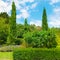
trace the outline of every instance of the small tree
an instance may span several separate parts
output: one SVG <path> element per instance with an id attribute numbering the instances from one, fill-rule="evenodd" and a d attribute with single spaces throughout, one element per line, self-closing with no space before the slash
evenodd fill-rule
<path id="1" fill-rule="evenodd" d="M 27 26 L 28 25 L 27 18 L 25 18 L 24 25 Z"/>
<path id="2" fill-rule="evenodd" d="M 24 23 L 24 28 L 25 32 L 29 31 L 29 27 L 26 17 Z"/>
<path id="3" fill-rule="evenodd" d="M 42 21 L 42 29 L 44 30 L 48 30 L 48 26 L 47 19 L 46 9 L 44 8 L 43 12 Z"/>

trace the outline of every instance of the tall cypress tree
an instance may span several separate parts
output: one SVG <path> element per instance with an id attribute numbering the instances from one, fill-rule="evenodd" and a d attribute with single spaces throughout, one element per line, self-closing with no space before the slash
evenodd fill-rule
<path id="1" fill-rule="evenodd" d="M 14 2 L 12 2 L 12 5 L 11 16 L 9 19 L 9 27 L 10 25 L 9 30 L 9 34 L 7 38 L 7 44 L 13 44 L 14 42 L 14 38 L 16 38 L 16 7 Z"/>
<path id="2" fill-rule="evenodd" d="M 48 30 L 48 26 L 47 19 L 46 9 L 44 8 L 43 12 L 42 21 L 42 29 L 44 30 Z"/>
<path id="3" fill-rule="evenodd" d="M 16 38 L 16 7 L 14 2 L 13 1 L 12 6 L 11 16 L 10 23 L 10 32 L 14 38 L 15 36 Z"/>

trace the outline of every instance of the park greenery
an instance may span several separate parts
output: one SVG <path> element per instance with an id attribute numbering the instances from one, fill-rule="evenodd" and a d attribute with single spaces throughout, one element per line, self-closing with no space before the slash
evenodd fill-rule
<path id="1" fill-rule="evenodd" d="M 17 60 L 60 60 L 60 49 L 59 48 L 55 49 L 56 48 L 52 49 L 48 49 L 44 48 L 46 49 L 40 48 L 35 49 L 37 48 L 32 48 L 28 49 L 30 48 L 26 48 L 24 49 L 15 49 L 13 53 L 13 57 L 15 57 L 12 59 Z"/>
<path id="2" fill-rule="evenodd" d="M 20 45 L 25 47 L 40 48 L 54 48 L 58 45 L 59 45 L 60 36 L 59 38 L 60 34 L 59 31 L 60 33 L 60 28 L 56 28 L 52 27 L 54 28 L 49 28 L 48 24 L 47 17 L 46 9 L 45 8 L 43 9 L 42 22 L 42 26 L 35 26 L 34 24 L 30 25 L 29 26 L 27 18 L 24 19 L 24 24 L 17 24 L 16 21 L 16 7 L 14 1 L 12 4 L 11 16 L 10 16 L 5 12 L 1 12 L 0 15 L 0 46 L 4 46 L 8 45 L 6 46 L 11 45 Z"/>
<path id="3" fill-rule="evenodd" d="M 0 15 L 0 60 L 60 60 L 60 46 L 59 48 L 60 44 L 60 28 L 56 28 L 54 27 L 50 28 L 48 25 L 48 21 L 47 16 L 46 8 L 43 9 L 42 20 L 42 24 L 41 26 L 37 26 L 33 24 L 32 25 L 28 24 L 28 20 L 26 17 L 24 20 L 24 24 L 17 24 L 16 21 L 16 7 L 14 2 L 12 2 L 12 5 L 11 16 L 8 15 L 7 12 L 1 12 Z"/>

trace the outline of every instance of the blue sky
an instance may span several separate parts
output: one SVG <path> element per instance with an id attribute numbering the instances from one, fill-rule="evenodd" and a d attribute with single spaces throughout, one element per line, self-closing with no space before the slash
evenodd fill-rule
<path id="1" fill-rule="evenodd" d="M 35 24 L 37 26 L 41 26 L 42 16 L 43 11 L 44 7 L 46 8 L 47 16 L 49 27 L 60 27 L 60 0 L 0 0 L 0 12 L 7 12 L 10 16 L 11 14 L 11 9 L 12 1 L 14 1 L 16 6 L 17 14 L 16 18 L 17 16 L 16 22 L 19 23 L 23 24 L 24 23 L 24 19 L 27 18 L 28 19 L 28 23 L 31 24 Z"/>

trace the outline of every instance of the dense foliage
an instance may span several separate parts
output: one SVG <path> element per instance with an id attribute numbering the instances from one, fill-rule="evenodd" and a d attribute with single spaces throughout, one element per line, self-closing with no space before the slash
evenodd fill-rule
<path id="1" fill-rule="evenodd" d="M 9 22 L 9 16 L 6 12 L 2 12 L 1 14 L 0 12 L 0 17 L 7 19 L 5 21 L 6 24 L 10 23 Z"/>
<path id="2" fill-rule="evenodd" d="M 0 16 L 0 45 L 6 44 L 7 40 L 8 33 L 9 31 L 8 32 L 9 24 L 8 25 L 9 18 L 7 13 L 1 13 Z M 8 22 L 7 20 L 8 18 Z M 4 16 L 5 16 L 5 17 L 4 18 Z"/>
<path id="3" fill-rule="evenodd" d="M 60 60 L 60 50 L 54 49 L 40 49 L 36 48 L 38 49 L 34 48 L 28 49 L 30 48 L 26 49 L 15 49 L 13 53 L 13 59 L 16 60 Z"/>
<path id="4" fill-rule="evenodd" d="M 27 42 L 28 46 L 37 48 L 42 47 L 43 47 L 47 48 L 45 47 L 49 48 L 56 47 L 57 46 L 56 37 L 54 33 L 52 33 L 54 32 L 50 30 L 48 31 L 42 31 L 38 32 L 40 31 L 28 32 L 25 34 L 24 35 L 25 41 Z"/>
<path id="5" fill-rule="evenodd" d="M 41 48 L 49 48 L 56 47 L 57 46 L 56 37 L 56 33 L 52 32 L 56 30 L 53 29 L 51 29 L 48 27 L 47 18 L 46 10 L 45 7 L 43 11 L 42 22 L 42 27 L 38 26 L 36 26 L 33 24 L 34 25 L 29 25 L 28 22 L 27 18 L 25 18 L 24 23 L 25 24 L 16 24 L 16 7 L 14 1 L 12 4 L 11 16 L 9 16 L 6 12 L 0 13 L 0 45 L 23 45 L 21 46 L 25 45 L 25 47 Z"/>

